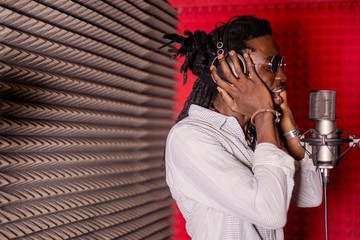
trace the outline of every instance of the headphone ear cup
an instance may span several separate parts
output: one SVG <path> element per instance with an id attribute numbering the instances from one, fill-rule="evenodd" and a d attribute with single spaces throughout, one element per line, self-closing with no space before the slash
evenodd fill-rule
<path id="1" fill-rule="evenodd" d="M 245 60 L 242 55 L 237 53 L 237 56 L 239 60 L 240 65 L 242 70 L 246 76 L 248 75 L 248 71 L 247 69 Z M 230 55 L 227 55 L 226 58 L 228 64 L 234 76 L 237 78 L 239 77 L 235 71 L 235 69 L 231 59 Z"/>

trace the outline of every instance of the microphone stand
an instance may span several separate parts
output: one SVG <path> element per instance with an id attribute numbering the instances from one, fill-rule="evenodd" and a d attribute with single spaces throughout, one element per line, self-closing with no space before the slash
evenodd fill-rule
<path id="1" fill-rule="evenodd" d="M 322 170 L 321 168 L 323 180 L 323 187 L 324 205 L 324 219 L 325 235 L 325 239 L 328 240 L 328 204 L 327 191 L 329 180 L 329 175 L 330 169 L 324 168 Z"/>
<path id="2" fill-rule="evenodd" d="M 324 219 L 325 235 L 325 239 L 327 240 L 329 239 L 328 230 L 328 198 L 327 193 L 329 181 L 330 174 L 330 170 L 338 164 L 338 160 L 344 156 L 351 148 L 357 145 L 360 149 L 360 139 L 355 139 L 355 136 L 345 131 L 340 129 L 336 129 L 332 132 L 328 134 L 320 134 L 316 129 L 310 129 L 300 136 L 301 142 L 303 143 L 308 143 L 312 147 L 326 146 L 331 147 L 329 146 L 341 147 L 345 143 L 349 143 L 349 147 L 341 154 L 339 152 L 339 156 L 334 156 L 334 160 L 331 163 L 324 166 L 322 162 L 318 162 L 316 158 L 316 153 L 311 153 L 306 149 L 304 144 L 302 146 L 305 150 L 309 157 L 313 159 L 313 162 L 315 166 L 319 167 L 322 175 L 323 183 L 324 209 Z M 319 137 L 316 138 L 304 138 L 308 133 L 312 133 L 314 135 Z M 350 137 L 347 139 L 343 139 L 339 137 L 342 133 L 346 134 Z M 327 138 L 327 136 L 331 136 L 335 133 L 338 138 Z"/>

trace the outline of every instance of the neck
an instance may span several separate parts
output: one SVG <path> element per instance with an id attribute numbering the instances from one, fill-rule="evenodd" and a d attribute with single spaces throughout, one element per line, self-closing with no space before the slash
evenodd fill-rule
<path id="1" fill-rule="evenodd" d="M 215 110 L 220 113 L 227 116 L 232 116 L 236 118 L 242 128 L 243 128 L 244 132 L 246 132 L 248 123 L 250 119 L 250 117 L 237 113 L 231 110 L 228 105 L 224 102 L 220 95 L 218 95 L 214 101 L 213 105 L 214 105 Z"/>

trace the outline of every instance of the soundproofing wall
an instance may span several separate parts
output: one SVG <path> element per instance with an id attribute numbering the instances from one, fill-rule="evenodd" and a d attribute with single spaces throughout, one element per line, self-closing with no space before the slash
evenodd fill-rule
<path id="1" fill-rule="evenodd" d="M 337 95 L 336 104 L 337 128 L 347 131 L 360 139 L 360 9 L 360 0 L 232 0 L 227 1 L 215 0 L 170 0 L 169 2 L 177 9 L 179 22 L 178 30 L 182 35 L 186 29 L 192 31 L 199 29 L 209 32 L 214 28 L 217 21 L 225 22 L 233 16 L 248 14 L 269 19 L 272 24 L 273 36 L 279 47 L 281 55 L 285 56 L 287 65 L 284 70 L 287 76 L 286 86 L 289 104 L 302 133 L 309 129 L 315 127 L 315 123 L 309 120 L 309 91 L 314 90 L 335 90 Z M 330 182 L 328 188 L 328 216 L 329 240 L 360 240 L 360 152 L 359 148 L 353 148 L 340 161 L 339 165 L 330 171 Z M 287 224 L 285 228 L 285 239 L 294 240 L 317 240 L 325 239 L 324 226 L 324 205 L 314 208 L 299 208 L 292 205 L 289 210 Z M 178 110 L 180 110 L 196 78 L 189 72 L 188 83 L 183 87 L 179 87 L 179 92 L 176 97 L 178 101 Z M 174 239 L 184 240 L 189 238 L 186 233 L 184 220 L 179 212 L 175 217 L 176 221 Z M 345 150 L 349 145 L 343 145 Z M 183 77 L 178 76 L 180 82 Z"/>
<path id="2" fill-rule="evenodd" d="M 174 109 L 175 61 L 170 58 L 166 51 L 157 49 L 165 43 L 162 38 L 163 34 L 177 31 L 176 11 L 164 1 L 150 0 L 145 1 L 87 0 L 61 1 L 43 0 L 1 0 L 0 13 L 0 117 L 0 239 L 130 239 L 169 239 L 172 233 L 172 199 L 166 184 L 164 173 L 161 169 L 167 132 L 173 124 Z"/>

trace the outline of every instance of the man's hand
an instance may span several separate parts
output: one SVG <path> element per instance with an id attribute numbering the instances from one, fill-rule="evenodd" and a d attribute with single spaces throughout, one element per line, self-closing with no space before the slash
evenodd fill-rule
<path id="1" fill-rule="evenodd" d="M 286 90 L 280 93 L 281 98 L 282 97 L 283 101 L 280 107 L 282 111 L 282 117 L 280 122 L 280 126 L 283 133 L 286 133 L 292 130 L 297 129 L 298 129 L 298 127 L 296 123 L 291 110 L 288 104 L 287 98 L 287 94 Z M 302 146 L 300 146 L 300 137 L 296 137 L 290 140 L 284 140 L 285 142 L 285 147 L 289 153 L 293 158 L 297 160 L 302 160 L 300 159 L 304 158 L 305 151 Z"/>
<path id="2" fill-rule="evenodd" d="M 256 110 L 269 108 L 273 110 L 273 101 L 270 92 L 262 80 L 256 72 L 251 58 L 248 53 L 243 54 L 246 62 L 247 68 L 249 71 L 249 76 L 246 76 L 242 70 L 236 53 L 233 50 L 229 52 L 236 72 L 239 77 L 238 79 L 234 76 L 223 55 L 218 56 L 220 66 L 228 82 L 220 78 L 214 65 L 210 68 L 212 76 L 218 86 L 218 90 L 226 104 L 228 105 L 231 110 L 246 116 L 251 116 Z"/>

